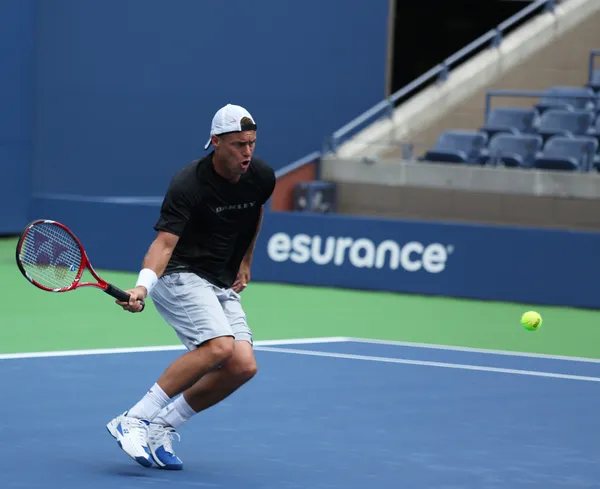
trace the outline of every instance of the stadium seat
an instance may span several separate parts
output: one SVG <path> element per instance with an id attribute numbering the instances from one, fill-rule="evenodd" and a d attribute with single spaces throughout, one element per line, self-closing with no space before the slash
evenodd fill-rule
<path id="1" fill-rule="evenodd" d="M 534 106 L 542 113 L 547 110 L 552 109 L 575 110 L 595 110 L 598 104 L 598 98 L 594 91 L 588 87 L 565 86 L 552 87 L 545 91 L 548 96 L 541 97 L 540 102 Z"/>
<path id="2" fill-rule="evenodd" d="M 533 133 L 538 117 L 537 111 L 532 108 L 527 108 L 507 107 L 505 108 L 496 108 L 491 111 L 484 126 L 480 128 L 480 131 L 485 132 L 490 138 L 498 133 Z"/>
<path id="3" fill-rule="evenodd" d="M 480 163 L 481 150 L 485 148 L 488 138 L 485 133 L 472 131 L 460 130 L 450 130 L 442 133 L 433 148 L 426 152 L 420 159 L 422 161 L 476 164 Z"/>
<path id="4" fill-rule="evenodd" d="M 600 68 L 598 69 L 592 73 L 591 79 L 587 85 L 590 88 L 596 91 L 596 92 L 600 92 Z"/>
<path id="5" fill-rule="evenodd" d="M 451 129 L 441 133 L 435 145 L 417 160 L 423 161 L 463 163 L 479 165 L 578 171 L 600 171 L 600 67 L 597 67 L 587 82 L 579 86 L 551 86 L 544 91 L 537 102 L 528 107 L 497 107 L 487 112 L 484 124 L 478 130 L 464 129 Z"/>
<path id="6" fill-rule="evenodd" d="M 589 129 L 588 130 L 587 135 L 591 137 L 595 137 L 598 141 L 600 145 L 600 114 L 599 114 L 596 119 L 595 123 L 591 125 Z"/>
<path id="7" fill-rule="evenodd" d="M 585 135 L 588 131 L 594 119 L 594 114 L 592 111 L 576 110 L 571 111 L 567 110 L 551 109 L 544 112 L 541 117 L 538 125 L 537 132 L 546 140 L 553 136 L 561 135 L 566 136 L 570 136 Z"/>
<path id="8" fill-rule="evenodd" d="M 486 151 L 487 155 L 485 163 L 494 166 L 500 164 L 508 167 L 527 168 L 531 168 L 537 156 L 543 145 L 542 137 L 538 135 L 520 134 L 507 134 L 501 133 L 493 137 L 490 142 Z"/>
<path id="9" fill-rule="evenodd" d="M 555 136 L 548 140 L 541 153 L 534 161 L 534 167 L 539 169 L 556 170 L 585 171 L 589 171 L 592 167 L 595 155 L 598 149 L 598 141 L 593 138 L 580 136 L 576 137 Z"/>

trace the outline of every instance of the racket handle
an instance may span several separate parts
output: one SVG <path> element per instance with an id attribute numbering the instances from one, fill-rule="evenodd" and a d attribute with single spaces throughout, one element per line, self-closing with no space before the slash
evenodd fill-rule
<path id="1" fill-rule="evenodd" d="M 105 291 L 105 292 L 111 296 L 122 302 L 128 302 L 130 298 L 130 295 L 119 288 L 109 283 Z M 142 306 L 142 312 L 145 306 L 144 301 L 140 301 Z"/>

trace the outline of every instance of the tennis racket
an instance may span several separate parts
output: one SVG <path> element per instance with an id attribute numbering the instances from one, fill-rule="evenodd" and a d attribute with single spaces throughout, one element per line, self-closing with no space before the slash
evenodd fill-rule
<path id="1" fill-rule="evenodd" d="M 27 280 L 40 289 L 52 292 L 64 292 L 74 290 L 80 287 L 90 286 L 99 288 L 109 295 L 120 301 L 128 302 L 130 298 L 129 294 L 100 278 L 93 268 L 80 241 L 68 227 L 58 222 L 51 220 L 37 220 L 28 224 L 21 234 L 16 246 L 16 259 L 19 270 Z M 97 282 L 80 282 L 86 267 Z M 145 302 L 141 301 L 143 311 Z"/>

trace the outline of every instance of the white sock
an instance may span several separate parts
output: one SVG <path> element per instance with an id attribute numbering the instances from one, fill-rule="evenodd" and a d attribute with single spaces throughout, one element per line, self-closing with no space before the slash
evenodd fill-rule
<path id="1" fill-rule="evenodd" d="M 150 421 L 156 416 L 156 414 L 170 402 L 170 398 L 165 393 L 159 385 L 155 383 L 141 400 L 127 412 L 127 416 Z"/>
<path id="2" fill-rule="evenodd" d="M 183 395 L 181 395 L 171 403 L 163 408 L 155 417 L 151 422 L 166 426 L 170 426 L 176 429 L 197 413 L 188 404 Z"/>

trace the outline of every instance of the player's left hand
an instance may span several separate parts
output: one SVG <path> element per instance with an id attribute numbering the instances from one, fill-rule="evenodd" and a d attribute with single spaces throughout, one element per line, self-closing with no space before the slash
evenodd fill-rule
<path id="1" fill-rule="evenodd" d="M 247 263 L 243 262 L 241 263 L 235 282 L 233 283 L 232 288 L 236 293 L 240 293 L 246 288 L 248 283 L 250 280 L 250 267 Z"/>

